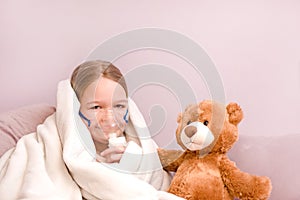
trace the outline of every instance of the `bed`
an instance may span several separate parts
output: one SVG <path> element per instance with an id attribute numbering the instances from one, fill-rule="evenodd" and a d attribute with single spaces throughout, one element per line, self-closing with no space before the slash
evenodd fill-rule
<path id="1" fill-rule="evenodd" d="M 295 200 L 300 198 L 300 174 L 298 170 L 300 167 L 300 152 L 299 148 L 300 144 L 300 134 L 295 134 L 276 136 L 253 136 L 240 134 L 238 141 L 231 150 L 229 154 L 230 159 L 236 162 L 237 166 L 242 170 L 253 174 L 269 176 L 272 181 L 273 188 L 270 199 L 274 200 L 281 199 Z M 11 111 L 0 114 L 0 156 L 2 156 L 5 151 L 15 146 L 18 140 L 24 135 L 35 131 L 38 124 L 40 124 L 50 115 L 55 112 L 55 107 L 44 103 L 39 104 L 29 105 Z"/>

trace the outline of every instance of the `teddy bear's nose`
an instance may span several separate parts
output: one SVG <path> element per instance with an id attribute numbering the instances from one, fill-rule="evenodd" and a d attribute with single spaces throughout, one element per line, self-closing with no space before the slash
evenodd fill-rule
<path id="1" fill-rule="evenodd" d="M 184 131 L 187 137 L 191 138 L 197 131 L 197 128 L 194 126 L 190 126 L 186 127 Z"/>

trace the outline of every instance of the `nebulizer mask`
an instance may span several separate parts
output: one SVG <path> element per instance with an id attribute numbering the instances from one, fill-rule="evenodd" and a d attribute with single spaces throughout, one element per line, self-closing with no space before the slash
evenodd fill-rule
<path id="1" fill-rule="evenodd" d="M 126 146 L 126 138 L 122 135 L 120 135 L 120 131 L 123 132 L 127 123 L 128 123 L 129 117 L 128 109 L 121 108 L 115 107 L 117 108 L 109 109 L 102 109 L 102 108 L 97 110 L 97 113 L 94 114 L 94 117 L 89 117 L 85 116 L 82 112 L 79 111 L 79 113 L 80 117 L 86 121 L 88 127 L 95 126 L 96 129 L 107 135 L 108 133 L 109 141 L 109 147 L 117 146 L 121 145 Z"/>

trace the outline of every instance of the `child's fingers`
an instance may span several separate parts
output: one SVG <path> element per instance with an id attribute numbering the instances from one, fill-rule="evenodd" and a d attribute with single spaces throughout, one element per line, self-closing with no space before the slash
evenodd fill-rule
<path id="1" fill-rule="evenodd" d="M 120 161 L 123 154 L 108 154 L 110 155 L 106 156 L 106 161 L 104 162 L 109 163 L 118 163 Z"/>
<path id="2" fill-rule="evenodd" d="M 119 146 L 114 146 L 106 149 L 102 152 L 101 153 L 100 155 L 103 157 L 105 157 L 110 154 L 123 154 L 125 150 L 126 147 L 125 147 L 121 145 Z"/>

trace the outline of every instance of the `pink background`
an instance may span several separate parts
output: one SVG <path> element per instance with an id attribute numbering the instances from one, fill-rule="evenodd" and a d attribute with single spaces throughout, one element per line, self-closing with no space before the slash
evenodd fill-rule
<path id="1" fill-rule="evenodd" d="M 280 1 L 274 0 L 261 1 L 257 0 L 249 1 L 190 1 L 183 3 L 183 1 L 119 1 L 81 0 L 71 1 L 5 0 L 0 2 L 0 88 L 1 96 L 0 113 L 26 105 L 44 102 L 55 105 L 56 87 L 58 82 L 69 77 L 73 68 L 83 61 L 93 49 L 106 40 L 123 32 L 145 27 L 154 27 L 172 30 L 187 36 L 203 47 L 215 64 L 222 79 L 226 97 L 226 102 L 235 101 L 241 105 L 245 113 L 245 118 L 240 127 L 240 134 L 261 135 L 275 135 L 300 133 L 299 119 L 300 103 L 300 2 L 295 0 Z M 124 73 L 131 69 L 150 62 L 162 63 L 182 74 L 190 83 L 194 89 L 199 101 L 209 97 L 209 91 L 206 91 L 202 79 L 199 87 L 197 79 L 193 78 L 194 74 L 182 60 L 173 55 L 156 51 L 138 51 L 122 57 L 116 62 Z M 177 113 L 181 110 L 173 95 L 163 88 L 156 87 L 142 87 L 134 96 L 146 118 L 147 122 L 151 124 L 151 119 L 147 117 L 151 106 L 155 104 L 162 104 L 166 111 L 168 120 L 159 136 L 164 137 L 168 134 L 173 135 L 176 125 Z M 148 95 L 146 99 L 144 94 Z"/>
<path id="2" fill-rule="evenodd" d="M 299 124 L 300 94 L 300 1 L 296 0 L 281 1 L 277 0 L 255 0 L 249 1 L 229 0 L 191 1 L 165 0 L 140 1 L 63 0 L 41 1 L 37 0 L 1 0 L 0 5 L 0 103 L 0 113 L 23 106 L 41 103 L 55 104 L 57 82 L 69 78 L 72 70 L 80 63 L 100 44 L 118 34 L 138 28 L 151 27 L 173 30 L 192 39 L 204 49 L 213 61 L 222 79 L 227 102 L 234 101 L 241 105 L 245 114 L 245 118 L 240 125 L 241 138 L 231 151 L 241 169 L 251 173 L 271 176 L 273 183 L 273 199 L 299 199 L 299 145 L 300 128 Z M 149 114 L 153 106 L 158 105 L 165 109 L 166 119 L 160 129 L 154 128 L 154 136 L 159 146 L 165 147 L 175 142 L 174 135 L 177 115 L 185 105 L 181 105 L 167 87 L 151 84 L 139 88 L 132 96 L 136 101 L 151 129 L 153 122 Z M 124 55 L 115 64 L 126 74 L 142 65 L 153 63 L 159 63 L 177 72 L 189 83 L 199 101 L 211 97 L 205 83 L 205 77 L 198 77 L 188 64 L 178 57 L 166 52 L 151 50 L 141 50 Z"/>

